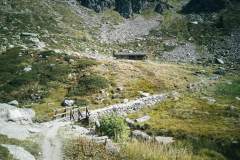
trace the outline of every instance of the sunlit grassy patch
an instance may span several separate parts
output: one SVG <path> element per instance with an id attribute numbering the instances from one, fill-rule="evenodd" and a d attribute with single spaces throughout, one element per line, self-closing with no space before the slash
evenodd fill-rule
<path id="1" fill-rule="evenodd" d="M 135 118 L 140 116 L 146 114 L 150 115 L 152 117 L 150 121 L 145 123 L 150 127 L 146 130 L 154 135 L 163 134 L 169 134 L 174 136 L 179 137 L 186 135 L 204 136 L 224 138 L 231 138 L 235 137 L 237 139 L 239 138 L 239 134 L 240 129 L 236 123 L 235 123 L 237 119 L 231 116 L 229 112 L 224 105 L 216 104 L 210 105 L 205 101 L 197 97 L 187 96 L 175 102 L 169 100 L 158 105 L 153 109 L 147 109 L 139 113 L 131 115 L 130 118 Z M 240 114 L 239 112 L 235 114 Z"/>

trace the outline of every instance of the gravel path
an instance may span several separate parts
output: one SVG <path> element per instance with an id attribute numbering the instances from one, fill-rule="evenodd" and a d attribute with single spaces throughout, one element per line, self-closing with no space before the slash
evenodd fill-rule
<path id="1" fill-rule="evenodd" d="M 43 132 L 44 136 L 44 139 L 42 144 L 43 160 L 62 160 L 62 142 L 58 135 L 58 132 L 59 128 L 64 126 L 70 123 L 71 122 L 61 122 L 60 120 L 57 120 L 46 123 L 46 127 Z"/>

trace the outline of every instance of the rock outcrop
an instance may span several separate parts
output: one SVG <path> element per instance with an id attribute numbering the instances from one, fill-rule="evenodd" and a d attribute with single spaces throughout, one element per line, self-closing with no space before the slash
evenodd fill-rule
<path id="1" fill-rule="evenodd" d="M 132 2 L 128 0 L 116 0 L 116 4 L 115 5 L 116 9 L 123 17 L 128 18 L 132 16 L 133 15 Z"/>
<path id="2" fill-rule="evenodd" d="M 96 12 L 100 12 L 108 8 L 110 8 L 114 6 L 115 2 L 115 0 L 81 0 L 81 4 L 86 7 L 89 8 L 90 8 L 96 11 Z"/>
<path id="3" fill-rule="evenodd" d="M 207 13 L 216 12 L 222 9 L 226 8 L 227 4 L 227 1 L 223 0 L 200 0 L 202 1 L 196 0 L 192 0 L 184 6 L 182 10 L 182 12 L 187 14 L 194 13 Z"/>
<path id="4" fill-rule="evenodd" d="M 135 13 L 141 13 L 141 12 L 145 7 L 147 0 L 80 0 L 82 5 L 88 8 L 95 10 L 96 12 L 100 12 L 110 8 L 115 7 L 116 11 L 118 11 L 123 17 L 128 18 L 132 16 L 134 12 Z"/>

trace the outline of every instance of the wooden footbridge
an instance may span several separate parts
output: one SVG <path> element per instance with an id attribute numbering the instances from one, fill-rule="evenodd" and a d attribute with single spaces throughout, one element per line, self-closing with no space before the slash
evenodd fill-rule
<path id="1" fill-rule="evenodd" d="M 90 115 L 90 114 L 89 110 L 87 106 L 85 107 L 81 107 L 73 106 L 71 107 L 64 107 L 57 109 L 53 110 L 53 119 L 64 118 L 65 118 L 71 121 L 77 121 L 88 120 L 88 119 Z"/>

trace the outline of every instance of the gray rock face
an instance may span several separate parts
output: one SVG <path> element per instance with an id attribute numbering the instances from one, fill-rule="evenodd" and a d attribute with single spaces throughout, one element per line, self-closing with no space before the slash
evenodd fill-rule
<path id="1" fill-rule="evenodd" d="M 2 146 L 8 149 L 11 155 L 12 154 L 14 158 L 14 159 L 21 160 L 35 160 L 35 157 L 29 153 L 29 152 L 24 149 L 24 148 L 13 145 L 10 145 L 2 144 Z"/>
<path id="2" fill-rule="evenodd" d="M 132 131 L 132 136 L 137 139 L 147 141 L 149 141 L 153 138 L 151 137 L 147 134 L 146 133 L 139 130 L 136 130 Z"/>
<path id="3" fill-rule="evenodd" d="M 81 4 L 86 7 L 93 9 L 97 12 L 100 12 L 106 9 L 107 8 L 112 8 L 110 7 L 114 6 L 115 2 L 115 0 L 81 0 Z"/>

